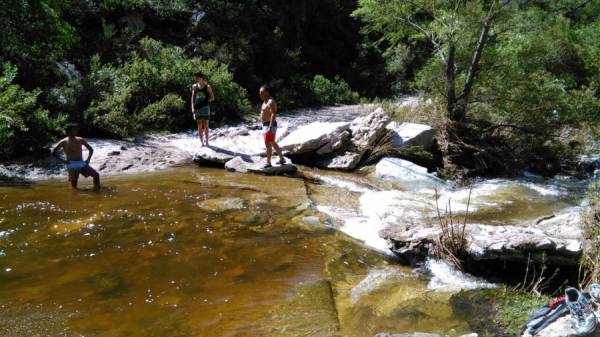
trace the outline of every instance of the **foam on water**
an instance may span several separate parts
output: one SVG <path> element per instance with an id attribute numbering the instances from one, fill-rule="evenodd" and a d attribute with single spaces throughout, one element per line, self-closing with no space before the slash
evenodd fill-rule
<path id="1" fill-rule="evenodd" d="M 319 179 L 327 184 L 351 191 L 351 192 L 362 193 L 366 193 L 371 191 L 371 189 L 367 187 L 362 186 L 354 182 L 349 180 L 331 176 L 317 175 Z"/>
<path id="2" fill-rule="evenodd" d="M 428 289 L 434 290 L 455 291 L 466 289 L 492 288 L 497 286 L 484 280 L 462 272 L 457 269 L 450 262 L 443 260 L 428 259 L 424 266 L 425 270 L 430 274 L 431 278 L 428 285 Z"/>
<path id="3" fill-rule="evenodd" d="M 339 230 L 349 236 L 358 240 L 362 241 L 365 246 L 380 252 L 391 255 L 392 253 L 389 249 L 385 240 L 378 235 L 379 231 L 385 228 L 385 227 L 381 221 L 373 221 L 369 218 L 351 209 L 345 209 L 337 207 L 322 205 L 316 205 L 317 210 L 326 214 L 341 223 Z"/>

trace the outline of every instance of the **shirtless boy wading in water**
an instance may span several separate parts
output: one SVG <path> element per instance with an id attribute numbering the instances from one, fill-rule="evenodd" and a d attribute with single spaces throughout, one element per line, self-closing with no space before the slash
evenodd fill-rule
<path id="1" fill-rule="evenodd" d="M 59 142 L 52 150 L 52 155 L 66 164 L 68 172 L 68 178 L 73 188 L 77 188 L 78 179 L 80 174 L 81 174 L 85 177 L 93 176 L 94 187 L 97 191 L 100 187 L 100 176 L 89 164 L 91 158 L 93 153 L 93 148 L 82 138 L 77 136 L 78 129 L 76 124 L 69 124 L 65 127 L 68 137 Z M 84 162 L 82 159 L 82 146 L 84 146 L 89 150 L 88 157 Z M 66 156 L 66 160 L 62 159 L 58 154 L 58 150 L 62 148 Z"/>
<path id="2" fill-rule="evenodd" d="M 272 149 L 274 148 L 280 159 L 278 164 L 285 164 L 285 158 L 283 157 L 282 150 L 275 141 L 276 138 L 277 124 L 275 115 L 277 111 L 277 105 L 275 99 L 270 94 L 269 87 L 265 85 L 262 85 L 259 92 L 260 97 L 263 101 L 261 108 L 260 117 L 262 124 L 262 130 L 266 148 L 266 158 L 267 162 L 266 167 L 271 167 L 271 161 Z"/>

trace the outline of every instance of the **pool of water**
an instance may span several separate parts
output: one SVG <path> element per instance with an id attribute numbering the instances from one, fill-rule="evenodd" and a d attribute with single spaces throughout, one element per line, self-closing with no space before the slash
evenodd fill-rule
<path id="1" fill-rule="evenodd" d="M 449 292 L 429 290 L 427 277 L 408 268 L 399 266 L 383 254 L 370 249 L 335 229 L 337 222 L 314 208 L 314 200 L 345 199 L 348 208 L 359 207 L 358 193 L 350 191 L 347 195 L 328 195 L 327 188 L 307 184 L 303 180 L 228 173 L 222 170 L 185 166 L 152 173 L 105 178 L 101 192 L 91 192 L 88 180 L 81 191 L 71 191 L 63 180 L 42 181 L 27 187 L 0 187 L 0 336 L 371 336 L 379 332 L 437 332 L 452 336 L 469 332 L 466 323 L 454 317 L 448 302 Z"/>

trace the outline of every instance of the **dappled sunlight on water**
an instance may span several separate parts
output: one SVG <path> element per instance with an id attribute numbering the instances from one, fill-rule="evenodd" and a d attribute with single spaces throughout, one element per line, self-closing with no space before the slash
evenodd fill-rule
<path id="1" fill-rule="evenodd" d="M 367 336 L 383 331 L 406 332 L 420 330 L 444 332 L 465 330 L 464 323 L 453 318 L 447 302 L 448 294 L 429 292 L 424 277 L 394 263 L 334 230 L 326 216 L 312 209 L 304 182 L 298 179 L 231 174 L 217 169 L 185 167 L 155 173 L 106 179 L 101 193 L 85 190 L 74 192 L 62 181 L 43 182 L 29 187 L 0 188 L 0 336 L 257 336 Z"/>

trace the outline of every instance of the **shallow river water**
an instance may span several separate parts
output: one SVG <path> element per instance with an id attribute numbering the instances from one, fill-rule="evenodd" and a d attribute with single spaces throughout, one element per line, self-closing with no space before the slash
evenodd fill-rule
<path id="1" fill-rule="evenodd" d="M 124 176 L 102 170 L 104 188 L 99 192 L 90 191 L 91 181 L 81 181 L 82 191 L 71 191 L 59 165 L 0 165 L 0 177 L 15 175 L 34 182 L 29 186 L 0 187 L 0 336 L 106 336 L 110 337 L 257 336 L 372 336 L 380 332 L 402 333 L 431 332 L 453 337 L 470 332 L 466 322 L 454 315 L 447 299 L 458 289 L 494 286 L 486 282 L 458 272 L 443 262 L 429 260 L 420 271 L 398 265 L 392 258 L 378 233 L 385 225 L 429 221 L 435 217 L 435 195 L 433 185 L 439 184 L 439 203 L 443 206 L 450 199 L 457 214 L 465 211 L 470 188 L 453 186 L 425 173 L 413 175 L 389 165 L 361 169 L 354 174 L 301 168 L 312 180 L 227 173 L 224 169 L 200 168 L 184 160 L 178 166 L 145 174 L 140 172 L 163 167 L 142 165 Z M 487 224 L 517 224 L 564 211 L 578 211 L 587 183 L 570 178 L 545 179 L 529 175 L 519 179 L 491 179 L 473 184 L 469 221 Z M 192 132 L 156 138 L 155 143 L 176 153 L 176 158 L 188 158 L 199 143 Z M 96 150 L 91 164 L 99 169 L 113 151 L 123 150 L 123 141 L 90 140 Z M 140 160 L 139 153 L 128 150 L 121 154 L 125 164 Z M 239 139 L 225 138 L 223 147 L 235 146 Z M 345 116 L 335 112 L 327 121 Z M 150 151 L 149 164 L 158 156 Z"/>
<path id="2" fill-rule="evenodd" d="M 429 278 L 408 268 L 398 266 L 384 255 L 369 249 L 338 231 L 326 216 L 312 209 L 304 180 L 233 174 L 218 170 L 190 166 L 170 169 L 154 173 L 105 178 L 101 193 L 89 191 L 89 183 L 79 192 L 72 192 L 63 180 L 43 181 L 28 187 L 0 187 L 0 336 L 368 336 L 383 331 L 407 332 L 434 331 L 455 335 L 468 330 L 463 322 L 454 318 L 447 302 L 449 292 L 428 290 Z"/>

